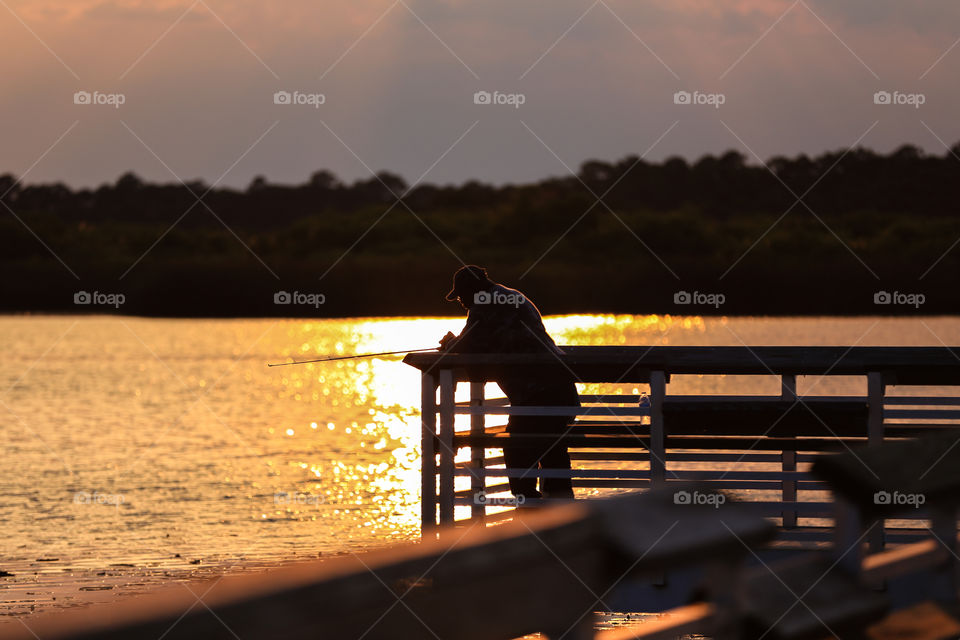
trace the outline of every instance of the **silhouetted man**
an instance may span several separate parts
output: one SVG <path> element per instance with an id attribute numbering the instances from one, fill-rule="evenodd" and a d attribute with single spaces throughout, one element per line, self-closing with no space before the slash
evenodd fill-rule
<path id="1" fill-rule="evenodd" d="M 520 292 L 491 281 L 483 268 L 469 264 L 454 274 L 453 288 L 446 296 L 446 300 L 457 301 L 468 311 L 466 325 L 458 337 L 449 332 L 441 341 L 441 350 L 459 353 L 562 353 L 545 329 L 541 316 L 535 305 Z M 552 375 L 511 373 L 506 366 L 496 381 L 509 399 L 512 406 L 580 406 L 579 397 L 572 376 L 564 371 Z M 545 438 L 543 444 L 508 445 L 504 447 L 504 457 L 507 468 L 522 469 L 555 469 L 570 469 L 570 460 L 566 446 Z M 563 434 L 572 418 L 566 416 L 527 416 L 511 415 L 506 429 L 510 434 L 549 433 Z M 571 479 L 563 478 L 542 478 L 540 487 L 544 498 L 573 498 Z M 535 478 L 509 478 L 511 491 L 516 497 L 539 498 Z"/>

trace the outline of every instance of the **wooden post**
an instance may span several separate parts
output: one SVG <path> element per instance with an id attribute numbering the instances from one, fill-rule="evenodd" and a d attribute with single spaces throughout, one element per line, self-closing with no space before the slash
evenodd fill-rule
<path id="1" fill-rule="evenodd" d="M 452 369 L 440 369 L 440 421 L 439 444 L 440 463 L 439 468 L 439 513 L 441 526 L 452 525 L 454 521 L 454 452 L 453 448 L 455 396 L 455 385 Z"/>
<path id="2" fill-rule="evenodd" d="M 863 521 L 858 507 L 841 498 L 835 498 L 834 507 L 835 516 L 834 531 L 834 538 L 832 552 L 834 561 L 851 576 L 860 576 L 864 554 L 861 541 L 864 527 L 870 524 Z"/>
<path id="3" fill-rule="evenodd" d="M 883 405 L 885 393 L 885 386 L 882 372 L 869 372 L 868 377 L 868 445 L 872 447 L 882 444 L 884 437 L 884 426 Z M 875 553 L 883 550 L 885 546 L 885 519 L 880 519 L 875 530 L 868 534 L 868 545 L 871 553 Z"/>
<path id="4" fill-rule="evenodd" d="M 437 498 L 435 446 L 437 405 L 436 395 L 437 385 L 435 377 L 426 373 L 421 376 L 421 462 L 422 467 L 421 476 L 421 537 L 425 540 L 434 538 L 437 524 Z"/>
<path id="5" fill-rule="evenodd" d="M 795 479 L 783 479 L 782 484 L 782 492 L 781 501 L 785 507 L 782 513 L 783 528 L 793 528 L 797 526 L 797 510 L 786 509 L 787 503 L 797 503 L 797 483 Z M 797 401 L 797 386 L 796 375 L 781 375 L 781 400 Z M 781 463 L 783 472 L 797 472 L 797 455 L 795 450 L 781 451 Z"/>
<path id="6" fill-rule="evenodd" d="M 743 559 L 734 557 L 723 557 L 707 565 L 704 571 L 704 585 L 708 593 L 708 600 L 715 606 L 717 613 L 708 635 L 714 640 L 736 640 L 744 637 L 741 618 L 739 614 L 744 593 L 743 582 Z"/>
<path id="7" fill-rule="evenodd" d="M 471 477 L 471 493 L 472 497 L 471 516 L 473 520 L 482 524 L 485 518 L 485 501 L 478 500 L 478 493 L 485 491 L 485 476 L 481 474 L 485 468 L 485 446 L 473 444 L 471 448 L 471 460 L 470 467 L 480 473 Z M 473 409 L 482 408 L 484 401 L 484 390 L 485 384 L 481 382 L 470 382 L 470 404 Z M 481 414 L 471 414 L 471 436 L 482 436 L 485 431 L 485 416 Z"/>
<path id="8" fill-rule="evenodd" d="M 665 437 L 665 430 L 663 414 L 663 405 L 666 391 L 665 372 L 661 371 L 652 371 L 650 375 L 651 400 L 650 407 L 650 471 L 651 489 L 665 484 L 666 468 Z"/>
<path id="9" fill-rule="evenodd" d="M 883 415 L 883 405 L 885 390 L 882 373 L 878 372 L 870 372 L 868 375 L 868 442 L 870 446 L 875 446 L 881 444 L 884 438 Z"/>
<path id="10" fill-rule="evenodd" d="M 954 604 L 958 597 L 957 530 L 957 504 L 952 503 L 934 503 L 930 508 L 931 524 L 930 529 L 938 544 L 946 547 L 950 552 L 947 560 L 935 569 L 929 583 L 930 594 L 936 600 L 943 603 Z"/>

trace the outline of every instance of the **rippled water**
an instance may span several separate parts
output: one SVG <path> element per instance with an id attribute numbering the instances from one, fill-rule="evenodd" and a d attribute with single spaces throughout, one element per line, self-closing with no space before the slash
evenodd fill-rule
<path id="1" fill-rule="evenodd" d="M 463 319 L 201 320 L 42 316 L 0 318 L 0 422 L 6 451 L 0 476 L 1 502 L 0 568 L 33 573 L 50 585 L 73 571 L 155 574 L 313 557 L 419 537 L 419 379 L 416 371 L 392 358 L 268 368 L 265 363 L 329 354 L 348 354 L 432 346 L 447 330 L 459 332 Z M 547 327 L 560 344 L 776 345 L 960 345 L 960 319 L 716 318 L 644 316 L 568 316 L 547 318 Z M 669 392 L 778 393 L 780 383 L 773 378 L 675 376 Z M 866 384 L 860 379 L 800 380 L 800 393 L 864 393 Z"/>

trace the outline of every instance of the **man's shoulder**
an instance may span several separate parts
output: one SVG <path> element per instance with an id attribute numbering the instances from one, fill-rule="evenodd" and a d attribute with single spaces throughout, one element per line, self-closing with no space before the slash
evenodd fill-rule
<path id="1" fill-rule="evenodd" d="M 526 305 L 529 301 L 520 291 L 499 284 L 495 284 L 487 290 L 479 292 L 474 296 L 474 303 L 470 311 L 484 316 L 505 314 L 513 315 L 517 310 Z"/>

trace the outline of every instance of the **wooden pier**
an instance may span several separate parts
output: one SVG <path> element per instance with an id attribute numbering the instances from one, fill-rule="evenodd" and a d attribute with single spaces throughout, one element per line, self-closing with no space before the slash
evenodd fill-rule
<path id="1" fill-rule="evenodd" d="M 711 489 L 733 491 L 753 509 L 781 525 L 777 543 L 810 547 L 827 543 L 831 538 L 832 501 L 826 484 L 809 473 L 809 467 L 825 453 L 940 433 L 960 433 L 960 398 L 952 394 L 960 383 L 960 347 L 615 347 L 563 347 L 564 355 L 542 354 L 485 355 L 442 353 L 411 353 L 403 361 L 421 371 L 422 427 L 422 530 L 425 537 L 433 536 L 439 526 L 476 521 L 490 522 L 509 517 L 507 477 L 571 477 L 575 488 L 625 489 L 654 488 L 673 482 L 699 481 Z M 484 398 L 484 387 L 506 371 L 516 375 L 568 374 L 578 382 L 595 385 L 649 385 L 649 395 L 581 394 L 582 407 L 511 407 L 505 400 Z M 672 375 L 720 376 L 729 375 L 764 376 L 779 378 L 781 394 L 769 396 L 674 395 L 667 392 Z M 573 471 L 507 469 L 496 451 L 507 442 L 539 441 L 560 442 L 570 448 Z M 563 433 L 516 436 L 487 423 L 487 415 L 571 415 L 571 427 Z M 866 392 L 863 396 L 796 396 L 797 376 L 851 376 L 863 378 Z M 928 514 L 924 508 L 900 516 L 898 526 L 885 526 L 885 535 L 875 537 L 874 546 L 919 539 L 925 533 L 920 523 Z M 457 384 L 469 384 L 469 401 L 455 401 Z M 710 463 L 709 469 L 681 469 L 686 463 Z M 903 395 L 914 387 L 922 387 L 924 395 Z M 456 416 L 470 416 L 468 424 L 458 424 Z M 468 450 L 470 458 L 457 460 L 457 453 Z M 915 526 L 904 526 L 904 520 L 918 521 Z"/>

